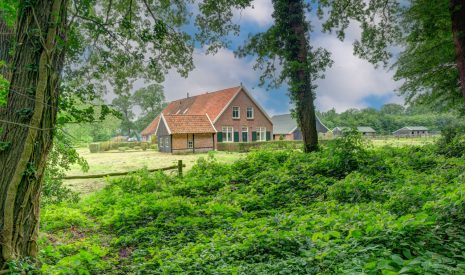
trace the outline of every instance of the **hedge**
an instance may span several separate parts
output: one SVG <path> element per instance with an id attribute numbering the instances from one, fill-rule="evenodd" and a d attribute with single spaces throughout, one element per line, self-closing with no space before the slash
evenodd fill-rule
<path id="1" fill-rule="evenodd" d="M 281 149 L 298 149 L 302 148 L 303 142 L 301 141 L 277 140 L 273 141 L 257 142 L 239 142 L 229 143 L 221 142 L 217 144 L 217 150 L 220 151 L 245 152 L 249 152 L 253 148 L 258 148 Z"/>
<path id="2" fill-rule="evenodd" d="M 115 150 L 119 150 L 119 148 L 123 147 L 127 149 L 141 149 L 145 151 L 149 148 L 149 143 L 147 142 L 118 142 L 106 141 L 108 142 L 93 143 L 89 144 L 89 149 L 91 153 L 106 152 L 106 151 Z"/>

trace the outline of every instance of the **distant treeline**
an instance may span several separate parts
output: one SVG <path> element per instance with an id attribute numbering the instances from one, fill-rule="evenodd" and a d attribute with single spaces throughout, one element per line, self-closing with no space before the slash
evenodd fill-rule
<path id="1" fill-rule="evenodd" d="M 349 109 L 342 113 L 338 113 L 333 109 L 326 112 L 318 112 L 317 114 L 321 120 L 328 128 L 332 129 L 339 126 L 353 127 L 362 126 L 369 126 L 376 130 L 380 134 L 390 134 L 394 131 L 405 126 L 424 126 L 433 131 L 440 131 L 442 128 L 453 125 L 465 125 L 465 119 L 458 114 L 453 112 L 445 113 L 436 113 L 421 106 L 408 107 L 406 108 L 398 104 L 387 104 L 382 106 L 379 110 L 373 108 L 357 109 Z"/>

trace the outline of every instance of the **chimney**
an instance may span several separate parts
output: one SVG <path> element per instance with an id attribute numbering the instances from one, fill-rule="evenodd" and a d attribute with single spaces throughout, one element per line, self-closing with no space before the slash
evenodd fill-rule
<path id="1" fill-rule="evenodd" d="M 187 98 L 189 98 L 189 93 L 187 93 Z"/>

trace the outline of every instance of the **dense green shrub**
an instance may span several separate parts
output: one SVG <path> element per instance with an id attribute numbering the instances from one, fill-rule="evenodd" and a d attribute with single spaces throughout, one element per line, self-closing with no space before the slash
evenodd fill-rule
<path id="1" fill-rule="evenodd" d="M 89 146 L 90 153 L 96 153 L 100 152 L 100 144 L 98 143 L 90 143 Z"/>
<path id="2" fill-rule="evenodd" d="M 327 143 L 317 152 L 305 154 L 297 150 L 255 150 L 233 164 L 219 164 L 212 155 L 201 159 L 181 178 L 159 173 L 137 172 L 126 177 L 113 179 L 105 189 L 73 205 L 46 206 L 41 222 L 47 238 L 42 239 L 41 259 L 44 273 L 99 273 L 172 274 L 185 273 L 208 274 L 439 274 L 463 274 L 465 270 L 465 158 L 439 154 L 437 146 L 393 148 L 389 147 L 375 149 L 367 146 L 357 133 Z"/>

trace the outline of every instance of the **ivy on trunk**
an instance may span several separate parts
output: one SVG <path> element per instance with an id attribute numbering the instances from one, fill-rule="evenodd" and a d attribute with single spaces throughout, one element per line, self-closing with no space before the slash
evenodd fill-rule
<path id="1" fill-rule="evenodd" d="M 28 256 L 34 257 L 38 250 L 37 243 L 39 223 L 39 200 L 41 187 L 47 155 L 51 147 L 57 112 L 58 88 L 64 57 L 65 48 L 62 42 L 67 39 L 63 32 L 66 22 L 67 0 L 56 0 L 50 1 L 39 0 L 31 2 L 21 2 L 19 6 L 14 38 L 14 54 L 11 61 L 11 70 L 9 78 L 10 86 L 8 96 L 7 105 L 0 113 L 0 126 L 3 130 L 0 140 L 11 145 L 0 153 L 0 223 L 1 234 L 0 247 L 0 267 L 4 267 L 5 262 Z"/>

